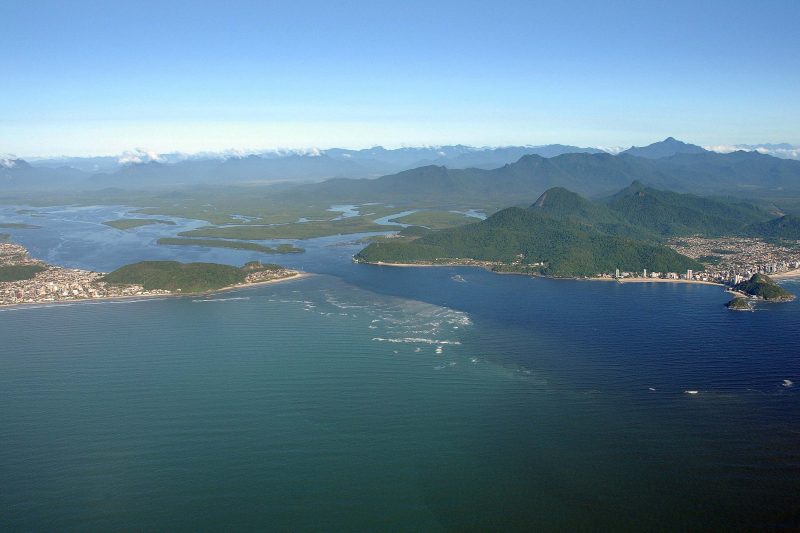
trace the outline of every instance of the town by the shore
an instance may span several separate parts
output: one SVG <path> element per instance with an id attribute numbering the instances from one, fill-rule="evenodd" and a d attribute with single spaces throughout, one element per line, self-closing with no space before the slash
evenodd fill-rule
<path id="1" fill-rule="evenodd" d="M 0 279 L 0 307 L 36 304 L 46 304 L 104 300 L 122 300 L 126 299 L 208 295 L 245 288 L 304 278 L 311 274 L 291 269 L 265 270 L 254 272 L 247 275 L 244 282 L 208 291 L 192 292 L 173 291 L 161 289 L 146 289 L 140 284 L 112 284 L 103 280 L 105 273 L 54 266 L 30 257 L 27 249 L 15 243 L 0 243 L 0 268 L 20 279 L 4 280 Z"/>

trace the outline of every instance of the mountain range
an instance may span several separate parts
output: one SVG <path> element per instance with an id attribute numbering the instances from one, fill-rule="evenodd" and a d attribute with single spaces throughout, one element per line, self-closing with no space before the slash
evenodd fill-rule
<path id="1" fill-rule="evenodd" d="M 434 147 L 388 149 L 380 147 L 358 150 L 339 149 L 302 151 L 280 151 L 256 153 L 247 155 L 229 154 L 200 154 L 193 156 L 182 154 L 156 154 L 139 151 L 127 153 L 120 157 L 64 157 L 40 159 L 30 162 L 25 161 L 30 168 L 25 174 L 28 186 L 64 184 L 70 186 L 74 184 L 92 188 L 99 184 L 105 187 L 148 187 L 168 185 L 175 186 L 194 184 L 256 183 L 270 181 L 317 181 L 333 177 L 372 178 L 426 165 L 445 165 L 451 168 L 495 168 L 515 161 L 528 154 L 552 157 L 566 153 L 601 153 L 600 149 L 555 144 L 539 146 L 516 146 L 492 148 L 477 148 L 461 145 Z M 9 169 L 23 160 L 6 159 Z"/>
<path id="2" fill-rule="evenodd" d="M 800 161 L 784 160 L 758 153 L 740 151 L 723 155 L 669 140 L 647 147 L 648 158 L 625 153 L 615 156 L 608 154 L 569 153 L 550 158 L 533 155 L 525 155 L 517 161 L 495 169 L 455 169 L 432 165 L 413 169 L 371 180 L 335 179 L 313 184 L 299 186 L 284 192 L 287 198 L 304 199 L 323 197 L 342 203 L 383 202 L 425 205 L 433 203 L 486 206 L 507 206 L 532 201 L 548 188 L 560 186 L 587 196 L 605 196 L 637 180 L 657 188 L 708 195 L 729 195 L 750 197 L 800 194 Z M 668 153 L 683 145 L 688 151 L 656 158 L 659 153 Z"/>
<path id="3" fill-rule="evenodd" d="M 633 147 L 615 156 L 598 150 L 560 145 L 477 149 L 461 146 L 389 150 L 378 148 L 357 151 L 336 149 L 323 152 L 285 155 L 278 157 L 259 155 L 221 159 L 193 159 L 172 163 L 155 161 L 126 165 L 113 172 L 86 172 L 67 166 L 52 168 L 38 167 L 20 159 L 2 159 L 0 181 L 3 191 L 70 190 L 173 188 L 197 185 L 219 185 L 311 181 L 338 176 L 318 183 L 301 184 L 281 193 L 290 199 L 325 198 L 335 202 L 451 203 L 504 206 L 532 200 L 548 188 L 561 186 L 585 195 L 594 196 L 609 194 L 637 180 L 654 187 L 704 194 L 763 196 L 800 192 L 800 161 L 780 159 L 756 152 L 737 151 L 725 154 L 707 151 L 698 146 L 668 138 L 663 141 L 639 148 Z M 389 169 L 398 168 L 406 169 L 374 178 Z M 421 161 L 447 162 L 417 166 Z"/>

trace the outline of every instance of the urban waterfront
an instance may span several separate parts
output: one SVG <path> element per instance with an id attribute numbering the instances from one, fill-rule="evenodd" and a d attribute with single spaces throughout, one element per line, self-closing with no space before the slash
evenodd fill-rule
<path id="1" fill-rule="evenodd" d="M 795 418 L 800 405 L 796 333 L 800 327 L 800 303 L 761 304 L 754 313 L 730 313 L 722 305 L 729 298 L 720 287 L 696 284 L 617 284 L 501 276 L 473 268 L 391 268 L 350 263 L 359 246 L 352 236 L 317 239 L 304 243 L 307 253 L 279 258 L 282 263 L 319 275 L 281 285 L 247 288 L 209 297 L 21 306 L 0 310 L 0 391 L 0 477 L 9 481 L 0 495 L 0 529 L 9 530 L 54 529 L 298 529 L 317 530 L 620 529 L 651 530 L 795 527 L 800 468 Z M 180 260 L 210 260 L 238 264 L 265 256 L 244 251 L 155 246 L 155 238 L 195 223 L 175 218 L 177 228 L 143 227 L 121 235 L 94 222 L 109 219 L 109 208 L 41 210 L 37 230 L 8 230 L 36 256 L 62 266 L 107 271 L 131 261 L 177 255 Z M 798 293 L 797 281 L 784 281 L 784 288 Z"/>

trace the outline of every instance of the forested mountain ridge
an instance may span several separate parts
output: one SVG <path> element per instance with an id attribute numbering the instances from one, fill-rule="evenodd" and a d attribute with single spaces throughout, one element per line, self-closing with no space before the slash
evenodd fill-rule
<path id="1" fill-rule="evenodd" d="M 528 208 L 512 207 L 499 211 L 482 222 L 425 234 L 411 241 L 373 243 L 356 255 L 356 260 L 368 262 L 441 262 L 471 260 L 491 262 L 498 268 L 557 276 L 592 276 L 616 271 L 662 271 L 679 272 L 688 269 L 702 270 L 703 265 L 661 244 L 668 238 L 686 235 L 748 235 L 757 224 L 762 224 L 772 216 L 758 207 L 736 200 L 714 199 L 653 189 L 636 182 L 601 202 L 592 202 L 560 186 L 547 190 Z"/>

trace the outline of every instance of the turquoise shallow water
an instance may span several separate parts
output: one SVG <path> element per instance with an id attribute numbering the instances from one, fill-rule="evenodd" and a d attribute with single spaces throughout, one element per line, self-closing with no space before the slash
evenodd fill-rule
<path id="1" fill-rule="evenodd" d="M 798 527 L 800 483 L 800 395 L 782 380 L 800 381 L 797 338 L 800 306 L 794 303 L 734 314 L 721 307 L 726 297 L 717 287 L 566 282 L 495 275 L 472 269 L 393 269 L 350 264 L 349 258 L 357 247 L 342 238 L 313 241 L 304 255 L 287 258 L 318 276 L 208 297 L 12 308 L 0 312 L 0 530 L 214 529 L 333 530 L 607 529 L 650 530 Z M 65 263 L 100 269 L 143 253 L 161 253 L 160 247 L 148 246 L 162 229 L 116 236 L 115 230 L 93 225 L 109 213 L 65 210 L 56 220 L 40 219 L 43 230 L 13 230 L 16 239 Z M 183 250 L 185 259 L 246 260 L 246 252 Z"/>

